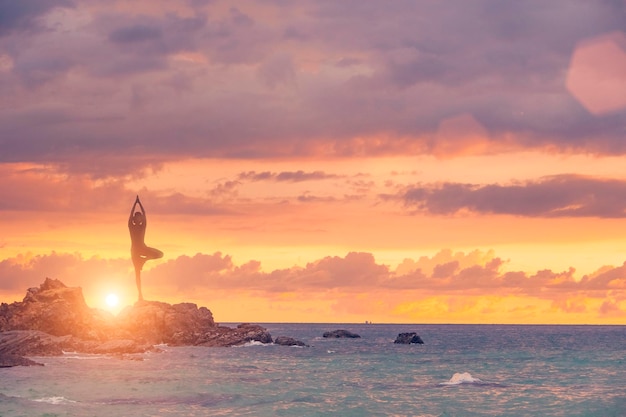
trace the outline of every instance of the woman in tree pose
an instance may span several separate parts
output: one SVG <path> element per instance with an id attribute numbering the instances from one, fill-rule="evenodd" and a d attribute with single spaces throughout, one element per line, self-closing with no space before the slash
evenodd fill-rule
<path id="1" fill-rule="evenodd" d="M 135 201 L 131 209 L 128 224 L 131 240 L 131 255 L 134 266 L 136 279 L 136 283 L 138 291 L 138 300 L 143 301 L 141 286 L 141 279 L 140 275 L 143 266 L 146 261 L 152 259 L 157 259 L 163 257 L 163 252 L 157 249 L 147 246 L 144 242 L 145 234 L 147 223 L 144 207 L 137 196 Z M 141 211 L 134 211 L 138 204 Z"/>

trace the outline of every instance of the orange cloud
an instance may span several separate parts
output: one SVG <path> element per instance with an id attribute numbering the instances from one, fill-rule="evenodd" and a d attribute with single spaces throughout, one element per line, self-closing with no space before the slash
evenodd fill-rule
<path id="1" fill-rule="evenodd" d="M 434 265 L 431 272 L 425 273 L 419 268 L 399 276 L 385 265 L 379 265 L 369 253 L 350 253 L 343 257 L 326 257 L 305 266 L 263 272 L 258 260 L 235 265 L 231 257 L 220 253 L 183 256 L 157 264 L 143 273 L 144 292 L 154 298 L 170 301 L 194 301 L 212 308 L 210 300 L 215 300 L 217 294 L 231 301 L 217 303 L 225 318 L 249 320 L 243 317 L 250 312 L 234 306 L 250 302 L 259 309 L 258 314 L 270 321 L 282 321 L 316 312 L 317 317 L 309 316 L 309 321 L 319 320 L 321 316 L 331 319 L 334 311 L 335 320 L 394 320 L 403 322 L 417 319 L 438 322 L 601 322 L 605 319 L 611 322 L 626 318 L 626 280 L 625 267 L 603 268 L 602 272 L 575 279 L 573 269 L 560 273 L 544 270 L 531 274 L 500 271 L 503 263 L 499 258 L 473 253 L 467 255 L 445 251 L 432 258 L 443 259 L 453 257 L 460 259 Z M 125 259 L 108 260 L 95 257 L 84 259 L 78 255 L 52 253 L 48 255 L 17 256 L 0 262 L 0 290 L 5 294 L 18 294 L 26 288 L 37 285 L 47 276 L 61 279 L 69 285 L 83 286 L 89 302 L 101 296 L 102 288 L 114 286 L 124 293 L 127 300 L 132 300 L 134 282 L 130 262 Z M 428 265 L 430 260 L 421 258 L 416 264 Z M 469 259 L 482 259 L 481 263 L 467 264 Z M 285 311 L 291 311 L 295 316 L 282 316 Z"/>

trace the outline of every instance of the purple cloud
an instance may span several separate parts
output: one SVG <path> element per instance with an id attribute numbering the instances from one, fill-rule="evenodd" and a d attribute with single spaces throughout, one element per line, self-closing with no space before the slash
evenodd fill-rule
<path id="1" fill-rule="evenodd" d="M 14 0 L 0 0 L 0 37 L 8 34 L 14 31 L 19 32 L 31 32 L 41 30 L 41 23 L 37 20 L 54 8 L 61 7 L 71 7 L 74 3 L 69 0 L 52 0 L 48 1 L 28 0 L 12 1 Z"/>
<path id="2" fill-rule="evenodd" d="M 115 30 L 109 35 L 109 39 L 114 43 L 122 44 L 129 43 L 134 43 L 158 40 L 162 37 L 162 31 L 158 28 L 145 25 L 136 25 L 134 26 L 124 27 Z"/>
<path id="3" fill-rule="evenodd" d="M 244 172 L 240 173 L 238 177 L 241 180 L 264 181 L 271 180 L 279 182 L 299 182 L 315 180 L 321 180 L 338 178 L 339 176 L 332 174 L 328 174 L 322 171 L 305 172 L 301 170 L 296 171 L 285 171 L 277 173 L 267 171 L 258 173 L 254 171 Z"/>
<path id="4" fill-rule="evenodd" d="M 391 4 L 344 2 L 256 3 L 220 11 L 213 2 L 191 1 L 188 14 L 128 12 L 76 4 L 64 14 L 52 13 L 56 6 L 73 6 L 68 2 L 3 1 L 0 25 L 0 88 L 8 105 L 0 114 L 0 161 L 60 163 L 72 170 L 91 170 L 82 160 L 98 155 L 101 160 L 121 154 L 140 163 L 191 157 L 265 158 L 321 155 L 348 156 L 404 155 L 408 152 L 436 152 L 440 123 L 460 115 L 470 115 L 485 130 L 484 140 L 493 145 L 563 149 L 587 153 L 622 154 L 626 151 L 623 137 L 626 109 L 599 116 L 590 114 L 570 93 L 563 82 L 575 47 L 589 38 L 624 29 L 621 17 L 625 7 L 622 2 L 590 2 L 582 0 L 529 1 L 521 4 L 488 0 L 457 1 L 453 5 L 434 2 L 395 2 Z M 268 9 L 280 5 L 282 19 L 269 19 Z M 453 152 L 459 138 L 446 138 L 448 149 Z"/>
<path id="5" fill-rule="evenodd" d="M 429 185 L 419 185 L 410 187 L 399 196 L 406 206 L 433 214 L 446 215 L 465 210 L 483 214 L 501 214 L 534 217 L 588 217 L 617 218 L 626 217 L 626 182 L 621 180 L 591 178 L 575 175 L 559 175 L 526 182 L 507 185 L 494 184 L 480 185 L 457 183 L 448 183 Z"/>

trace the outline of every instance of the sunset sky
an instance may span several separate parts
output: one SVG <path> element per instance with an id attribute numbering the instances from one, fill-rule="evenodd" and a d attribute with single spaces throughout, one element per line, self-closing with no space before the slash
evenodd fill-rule
<path id="1" fill-rule="evenodd" d="M 137 301 L 127 220 L 137 194 L 147 210 L 146 244 L 164 251 L 164 258 L 147 262 L 142 276 L 145 299 L 193 303 L 210 308 L 217 322 L 536 323 L 626 324 L 626 0 L 283 1 L 157 0 L 0 0 L 0 301 L 21 301 L 28 287 L 39 286 L 47 276 L 81 288 L 90 307 L 104 308 L 107 294 L 118 294 L 121 308 Z"/>

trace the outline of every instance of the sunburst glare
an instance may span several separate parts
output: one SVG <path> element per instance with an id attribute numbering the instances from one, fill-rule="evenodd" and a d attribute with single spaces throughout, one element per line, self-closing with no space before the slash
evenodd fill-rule
<path id="1" fill-rule="evenodd" d="M 106 296 L 105 301 L 107 306 L 112 309 L 116 307 L 119 303 L 119 297 L 115 294 L 111 293 Z"/>

